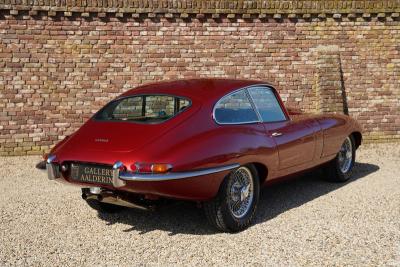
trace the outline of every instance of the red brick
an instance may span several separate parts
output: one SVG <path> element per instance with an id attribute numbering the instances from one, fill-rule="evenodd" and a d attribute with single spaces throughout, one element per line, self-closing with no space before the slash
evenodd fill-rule
<path id="1" fill-rule="evenodd" d="M 0 155 L 14 153 L 14 148 L 23 147 L 18 153 L 27 153 L 33 149 L 49 147 L 58 141 L 58 137 L 69 134 L 79 127 L 97 109 L 120 93 L 139 84 L 162 80 L 198 77 L 223 77 L 265 80 L 274 83 L 287 103 L 307 111 L 315 111 L 316 101 L 320 102 L 320 109 L 338 111 L 343 109 L 341 95 L 337 93 L 341 88 L 340 64 L 342 68 L 349 112 L 358 119 L 365 130 L 366 137 L 378 140 L 385 138 L 389 140 L 400 139 L 399 108 L 400 68 L 400 48 L 396 40 L 400 40 L 399 19 L 386 24 L 378 21 L 349 22 L 343 21 L 310 23 L 285 21 L 227 19 L 223 17 L 211 23 L 198 20 L 182 23 L 173 19 L 147 20 L 88 20 L 79 17 L 72 19 L 0 19 L 0 32 L 2 43 L 0 50 L 0 118 L 1 132 L 0 145 Z M 30 136 L 38 131 L 42 134 L 33 141 L 29 138 L 16 138 L 22 134 Z M 67 127 L 55 123 L 67 123 Z"/>

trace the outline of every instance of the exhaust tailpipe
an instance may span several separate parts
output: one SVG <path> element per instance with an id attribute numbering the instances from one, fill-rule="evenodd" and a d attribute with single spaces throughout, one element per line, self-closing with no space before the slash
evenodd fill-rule
<path id="1" fill-rule="evenodd" d="M 89 193 L 82 193 L 82 198 L 83 200 L 96 199 L 98 198 L 97 195 Z"/>

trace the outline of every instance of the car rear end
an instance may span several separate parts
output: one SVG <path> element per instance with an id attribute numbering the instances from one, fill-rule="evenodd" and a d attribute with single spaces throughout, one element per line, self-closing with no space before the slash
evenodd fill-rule
<path id="1" fill-rule="evenodd" d="M 198 200 L 210 199 L 216 194 L 221 180 L 235 165 L 225 165 L 212 168 L 182 171 L 179 160 L 174 156 L 174 149 L 168 149 L 181 142 L 184 137 L 179 135 L 187 130 L 186 122 L 200 109 L 200 102 L 184 97 L 165 94 L 140 94 L 126 96 L 112 101 L 97 113 L 74 134 L 56 146 L 48 156 L 46 165 L 49 178 L 53 180 L 62 180 L 82 187 L 100 189 L 105 192 L 133 193 L 141 197 L 156 198 L 161 197 Z M 82 197 L 86 198 L 93 194 L 86 190 Z"/>

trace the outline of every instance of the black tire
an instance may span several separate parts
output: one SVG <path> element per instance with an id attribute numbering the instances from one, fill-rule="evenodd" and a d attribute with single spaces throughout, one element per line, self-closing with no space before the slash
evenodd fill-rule
<path id="1" fill-rule="evenodd" d="M 345 182 L 349 180 L 351 178 L 355 161 L 356 155 L 355 138 L 351 135 L 345 139 L 345 140 L 342 146 L 342 148 L 348 138 L 350 140 L 351 146 L 352 152 L 351 150 L 352 156 L 350 164 L 350 165 L 347 171 L 342 171 L 341 167 L 340 158 L 340 154 L 341 152 L 339 151 L 335 158 L 324 166 L 323 170 L 325 179 L 332 182 Z"/>
<path id="2" fill-rule="evenodd" d="M 102 213 L 116 213 L 124 209 L 125 209 L 125 207 L 117 205 L 106 203 L 101 202 L 95 199 L 87 199 L 86 202 L 90 207 Z"/>
<path id="3" fill-rule="evenodd" d="M 206 216 L 211 225 L 224 232 L 238 232 L 243 230 L 250 226 L 253 220 L 259 199 L 260 189 L 259 177 L 256 168 L 252 165 L 245 165 L 231 172 L 224 180 L 221 185 L 217 196 L 210 201 L 204 203 L 203 207 Z M 243 172 L 243 167 L 251 172 L 251 178 L 253 182 L 253 198 L 246 213 L 240 218 L 234 216 L 229 204 L 231 199 L 229 194 L 235 180 L 234 175 L 240 168 Z"/>

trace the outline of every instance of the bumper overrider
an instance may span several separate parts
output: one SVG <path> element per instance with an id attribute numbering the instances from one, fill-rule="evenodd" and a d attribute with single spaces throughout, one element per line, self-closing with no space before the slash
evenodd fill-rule
<path id="1" fill-rule="evenodd" d="M 118 160 L 113 166 L 112 179 L 112 185 L 117 188 L 125 186 L 127 181 L 142 182 L 157 182 L 177 180 L 196 177 L 209 175 L 217 173 L 231 170 L 239 167 L 239 164 L 232 164 L 210 168 L 204 169 L 185 172 L 171 172 L 163 174 L 144 173 L 122 172 L 121 173 L 120 168 L 124 164 Z M 60 170 L 60 165 L 56 163 L 55 164 L 56 156 L 50 154 L 46 162 L 46 168 L 49 180 L 54 180 L 62 178 L 62 174 Z"/>

